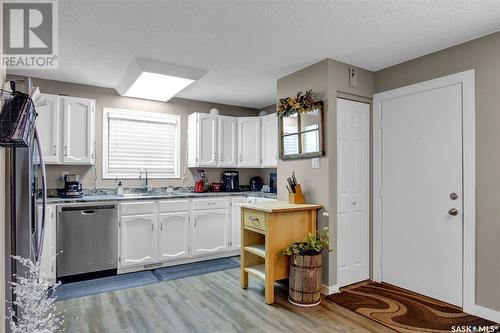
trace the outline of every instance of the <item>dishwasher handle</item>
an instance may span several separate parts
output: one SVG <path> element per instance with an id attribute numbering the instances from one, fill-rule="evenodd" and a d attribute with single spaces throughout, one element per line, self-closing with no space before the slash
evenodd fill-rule
<path id="1" fill-rule="evenodd" d="M 82 210 L 81 213 L 83 215 L 92 215 L 96 214 L 97 210 Z"/>

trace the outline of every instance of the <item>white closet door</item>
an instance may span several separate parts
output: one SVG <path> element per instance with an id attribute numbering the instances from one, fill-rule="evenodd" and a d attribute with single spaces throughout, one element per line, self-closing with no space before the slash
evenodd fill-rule
<path id="1" fill-rule="evenodd" d="M 337 250 L 338 272 L 338 283 L 340 287 L 355 283 L 369 278 L 369 109 L 369 104 L 352 101 L 338 98 L 337 103 L 337 204 Z"/>

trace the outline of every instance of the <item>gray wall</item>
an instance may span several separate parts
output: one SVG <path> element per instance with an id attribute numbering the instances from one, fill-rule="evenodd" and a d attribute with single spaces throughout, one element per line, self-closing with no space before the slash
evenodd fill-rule
<path id="1" fill-rule="evenodd" d="M 475 68 L 476 108 L 476 285 L 476 304 L 500 311 L 500 251 L 499 247 L 500 231 L 500 95 L 500 33 L 496 33 L 434 53 L 376 72 L 376 91 L 379 92 Z"/>
<path id="2" fill-rule="evenodd" d="M 349 65 L 330 59 L 327 59 L 291 74 L 278 80 L 277 85 L 277 98 L 293 96 L 299 91 L 312 89 L 317 99 L 325 102 L 325 139 L 326 155 L 320 159 L 320 169 L 311 169 L 311 159 L 302 160 L 278 161 L 278 199 L 283 200 L 288 200 L 288 194 L 284 186 L 286 177 L 295 171 L 299 182 L 303 187 L 306 202 L 320 204 L 324 206 L 320 213 L 326 210 L 330 213 L 329 220 L 319 215 L 319 226 L 329 225 L 332 246 L 335 250 L 336 244 L 335 239 L 337 234 L 336 213 L 336 132 L 336 97 L 346 97 L 365 102 L 370 102 L 374 92 L 374 73 L 359 68 L 358 87 L 354 88 L 349 87 Z M 336 270 L 336 250 L 324 256 L 323 284 L 331 286 L 335 285 L 337 281 Z"/>
<path id="3" fill-rule="evenodd" d="M 206 112 L 215 107 L 224 115 L 241 116 L 254 116 L 258 114 L 258 110 L 249 108 L 211 103 L 182 99 L 174 99 L 167 103 L 130 98 L 119 96 L 114 89 L 103 88 L 92 86 L 33 78 L 33 84 L 38 85 L 42 93 L 57 94 L 65 94 L 77 97 L 91 98 L 96 100 L 96 159 L 97 187 L 116 187 L 116 180 L 102 179 L 102 113 L 103 107 L 109 107 L 158 112 L 181 115 L 181 134 L 180 169 L 182 177 L 185 166 L 187 131 L 187 115 L 194 112 Z M 81 174 L 84 188 L 91 188 L 93 183 L 93 168 L 86 166 L 53 165 L 47 167 L 48 188 L 61 188 L 63 184 L 60 178 L 63 171 Z M 240 169 L 240 183 L 247 185 L 251 177 L 258 175 L 262 177 L 267 185 L 269 178 L 268 173 L 275 170 L 263 169 Z M 152 179 L 152 186 L 177 186 L 181 184 L 180 179 Z M 214 169 L 206 168 L 209 181 L 214 182 L 219 182 L 221 169 Z M 193 173 L 191 169 L 186 169 L 184 185 L 193 185 Z M 124 180 L 124 187 L 142 186 L 142 180 Z M 9 75 L 9 79 L 22 79 L 22 78 Z"/>

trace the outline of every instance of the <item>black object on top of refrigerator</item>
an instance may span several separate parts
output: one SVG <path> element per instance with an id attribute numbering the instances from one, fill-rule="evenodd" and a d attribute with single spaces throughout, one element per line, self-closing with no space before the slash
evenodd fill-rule
<path id="1" fill-rule="evenodd" d="M 235 192 L 239 191 L 239 172 L 237 171 L 225 171 L 221 173 L 221 190 L 224 192 Z"/>
<path id="2" fill-rule="evenodd" d="M 0 90 L 1 111 L 0 116 L 0 146 L 8 148 L 6 152 L 6 187 L 10 190 L 6 196 L 5 218 L 6 222 L 6 296 L 7 302 L 6 311 L 10 306 L 16 314 L 17 312 L 16 306 L 12 303 L 14 296 L 11 291 L 10 284 L 13 280 L 15 275 L 24 275 L 26 269 L 10 257 L 14 255 L 29 258 L 34 262 L 40 261 L 45 224 L 46 198 L 46 188 L 45 167 L 41 149 L 40 140 L 35 124 L 37 114 L 33 100 L 38 91 L 31 95 L 16 92 L 12 93 L 4 90 Z M 41 185 L 41 215 L 38 220 L 36 216 L 39 185 Z M 15 90 L 15 86 L 10 84 Z"/>

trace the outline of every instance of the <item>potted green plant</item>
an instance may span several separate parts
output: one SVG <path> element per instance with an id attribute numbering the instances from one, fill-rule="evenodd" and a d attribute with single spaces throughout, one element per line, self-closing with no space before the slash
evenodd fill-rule
<path id="1" fill-rule="evenodd" d="M 305 307 L 311 307 L 320 304 L 321 300 L 321 285 L 322 263 L 322 254 L 325 250 L 329 252 L 329 237 L 328 228 L 324 228 L 323 230 L 314 234 L 310 233 L 304 241 L 295 241 L 282 250 L 281 254 L 290 256 L 289 293 L 289 302 L 295 305 Z"/>

